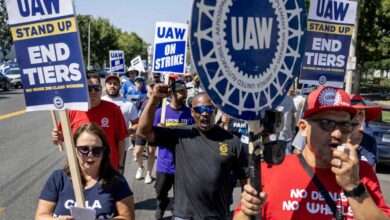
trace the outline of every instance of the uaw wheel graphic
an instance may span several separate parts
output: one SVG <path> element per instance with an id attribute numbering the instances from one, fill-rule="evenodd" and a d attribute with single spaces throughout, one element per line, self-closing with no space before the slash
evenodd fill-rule
<path id="1" fill-rule="evenodd" d="M 53 99 L 53 103 L 56 108 L 59 109 L 63 109 L 64 105 L 64 103 L 63 99 L 59 96 L 55 96 Z"/>
<path id="2" fill-rule="evenodd" d="M 304 40 L 306 25 L 306 14 L 303 0 L 247 0 L 243 1 L 233 0 L 194 0 L 191 19 L 191 50 L 193 58 L 193 63 L 200 77 L 203 87 L 210 96 L 214 103 L 226 113 L 234 117 L 249 120 L 259 119 L 262 110 L 275 107 L 279 105 L 295 77 L 298 75 L 304 51 Z"/>

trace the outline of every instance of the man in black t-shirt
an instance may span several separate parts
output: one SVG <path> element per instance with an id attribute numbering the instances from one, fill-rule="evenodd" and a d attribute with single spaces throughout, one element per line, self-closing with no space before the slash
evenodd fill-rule
<path id="1" fill-rule="evenodd" d="M 191 113 L 195 121 L 195 125 L 180 127 L 153 127 L 154 114 L 158 104 L 162 99 L 168 96 L 168 86 L 163 84 L 157 84 L 154 88 L 153 93 L 148 102 L 140 118 L 138 126 L 137 134 L 145 139 L 154 145 L 161 145 L 173 148 L 175 155 L 175 165 L 176 169 L 175 182 L 175 208 L 173 214 L 176 217 L 183 219 L 226 219 L 227 217 L 229 190 L 229 175 L 231 171 L 234 171 L 243 185 L 246 181 L 245 166 L 248 160 L 242 150 L 241 144 L 239 139 L 230 133 L 215 125 L 215 108 L 206 93 L 201 93 L 193 98 Z"/>

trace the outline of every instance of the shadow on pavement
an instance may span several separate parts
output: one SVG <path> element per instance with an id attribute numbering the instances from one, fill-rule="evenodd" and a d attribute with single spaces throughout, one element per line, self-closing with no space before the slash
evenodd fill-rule
<path id="1" fill-rule="evenodd" d="M 385 174 L 390 174 L 390 166 L 383 164 L 378 164 L 376 168 L 376 172 L 378 173 Z"/>
<path id="2" fill-rule="evenodd" d="M 134 204 L 135 209 L 138 210 L 156 210 L 157 206 L 156 203 L 156 199 L 154 198 L 152 199 L 148 199 Z"/>

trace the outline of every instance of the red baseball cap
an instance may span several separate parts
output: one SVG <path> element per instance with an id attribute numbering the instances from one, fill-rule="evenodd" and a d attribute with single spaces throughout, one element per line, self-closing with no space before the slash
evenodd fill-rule
<path id="1" fill-rule="evenodd" d="M 380 114 L 382 110 L 383 109 L 379 106 L 366 106 L 366 104 L 363 97 L 361 95 L 357 94 L 351 94 L 350 97 L 352 105 L 355 109 L 361 109 L 365 110 L 365 121 L 370 121 L 376 119 Z"/>
<path id="2" fill-rule="evenodd" d="M 330 87 L 324 86 L 325 87 L 320 87 L 309 94 L 307 100 L 307 109 L 304 113 L 305 118 L 319 112 L 330 110 L 341 110 L 346 111 L 352 114 L 353 117 L 356 114 L 357 110 L 351 106 L 351 102 L 348 94 L 343 90 L 339 88 Z"/>
<path id="3" fill-rule="evenodd" d="M 106 77 L 105 82 L 107 82 L 112 79 L 116 80 L 116 81 L 120 82 L 120 80 L 119 76 L 118 76 L 114 74 L 110 74 L 110 75 Z"/>

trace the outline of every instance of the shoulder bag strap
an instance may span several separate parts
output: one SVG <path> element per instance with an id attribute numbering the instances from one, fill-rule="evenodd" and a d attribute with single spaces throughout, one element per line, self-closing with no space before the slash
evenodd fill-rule
<path id="1" fill-rule="evenodd" d="M 328 205 L 331 209 L 333 214 L 336 218 L 337 220 L 341 220 L 342 218 L 340 214 L 339 216 L 338 210 L 334 202 L 331 198 L 328 191 L 325 188 L 319 179 L 313 172 L 312 170 L 307 163 L 302 154 L 298 154 L 298 158 L 299 158 L 301 164 L 305 170 L 312 179 L 312 180 L 319 189 L 321 194 L 325 199 Z"/>

